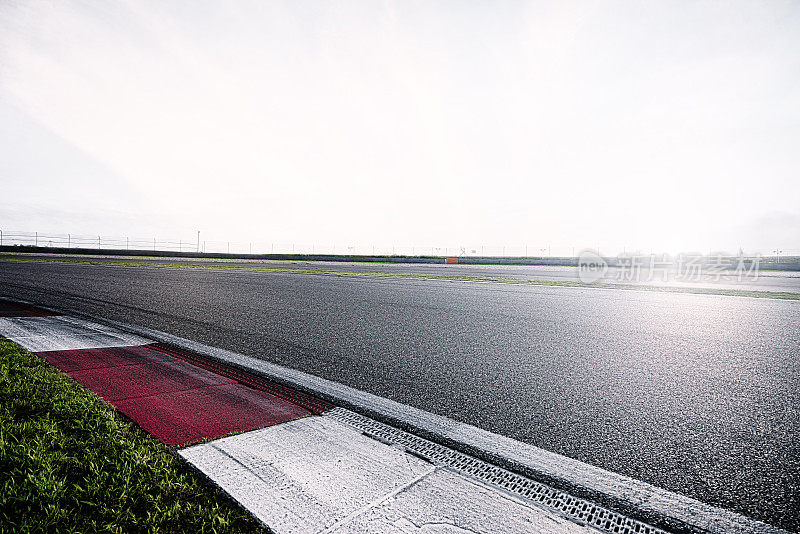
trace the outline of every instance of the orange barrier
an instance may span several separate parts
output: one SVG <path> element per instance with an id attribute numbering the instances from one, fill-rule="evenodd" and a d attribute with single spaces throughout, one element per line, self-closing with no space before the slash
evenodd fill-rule
<path id="1" fill-rule="evenodd" d="M 453 257 L 451 258 L 446 258 L 445 261 L 448 264 L 457 264 L 458 262 L 458 258 Z"/>

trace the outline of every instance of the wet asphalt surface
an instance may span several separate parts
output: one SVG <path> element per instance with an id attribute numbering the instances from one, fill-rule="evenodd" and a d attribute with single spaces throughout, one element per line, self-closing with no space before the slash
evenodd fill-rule
<path id="1" fill-rule="evenodd" d="M 195 269 L 0 262 L 0 295 L 22 298 L 45 305 L 62 306 L 154 328 L 285 365 L 489 430 L 795 531 L 800 530 L 800 302 L 737 297 L 482 283 Z"/>

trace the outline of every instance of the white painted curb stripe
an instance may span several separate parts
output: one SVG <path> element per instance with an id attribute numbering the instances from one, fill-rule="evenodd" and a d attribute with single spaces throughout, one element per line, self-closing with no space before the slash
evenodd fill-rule
<path id="1" fill-rule="evenodd" d="M 438 467 L 398 449 L 365 436 L 353 428 L 323 415 L 310 417 L 182 449 L 179 454 L 201 471 L 276 533 L 465 532 L 503 533 L 516 532 L 571 534 L 597 532 L 578 525 L 540 508 L 444 468 Z"/>
<path id="2" fill-rule="evenodd" d="M 151 340 L 100 324 L 66 316 L 47 316 L 45 317 L 14 317 L 0 318 L 0 335 L 17 343 L 32 352 L 134 346 L 152 343 Z"/>

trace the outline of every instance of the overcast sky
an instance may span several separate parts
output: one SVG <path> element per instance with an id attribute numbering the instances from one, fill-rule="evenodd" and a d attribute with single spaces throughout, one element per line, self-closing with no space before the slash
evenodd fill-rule
<path id="1" fill-rule="evenodd" d="M 800 250 L 800 3 L 796 2 L 402 2 L 1 2 L 0 12 L 0 229 L 191 238 L 198 229 L 206 239 L 311 243 L 517 245 L 679 251 L 719 249 L 769 252 L 777 247 Z"/>

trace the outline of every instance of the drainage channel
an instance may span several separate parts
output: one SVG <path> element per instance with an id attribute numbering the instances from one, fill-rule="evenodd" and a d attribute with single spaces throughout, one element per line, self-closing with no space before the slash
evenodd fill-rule
<path id="1" fill-rule="evenodd" d="M 615 512 L 589 501 L 581 499 L 542 483 L 409 433 L 360 415 L 347 409 L 337 407 L 325 413 L 325 415 L 350 426 L 378 440 L 397 446 L 438 466 L 446 467 L 479 480 L 502 488 L 537 505 L 555 512 L 579 524 L 584 524 L 608 533 L 619 534 L 667 534 L 665 531 Z"/>

